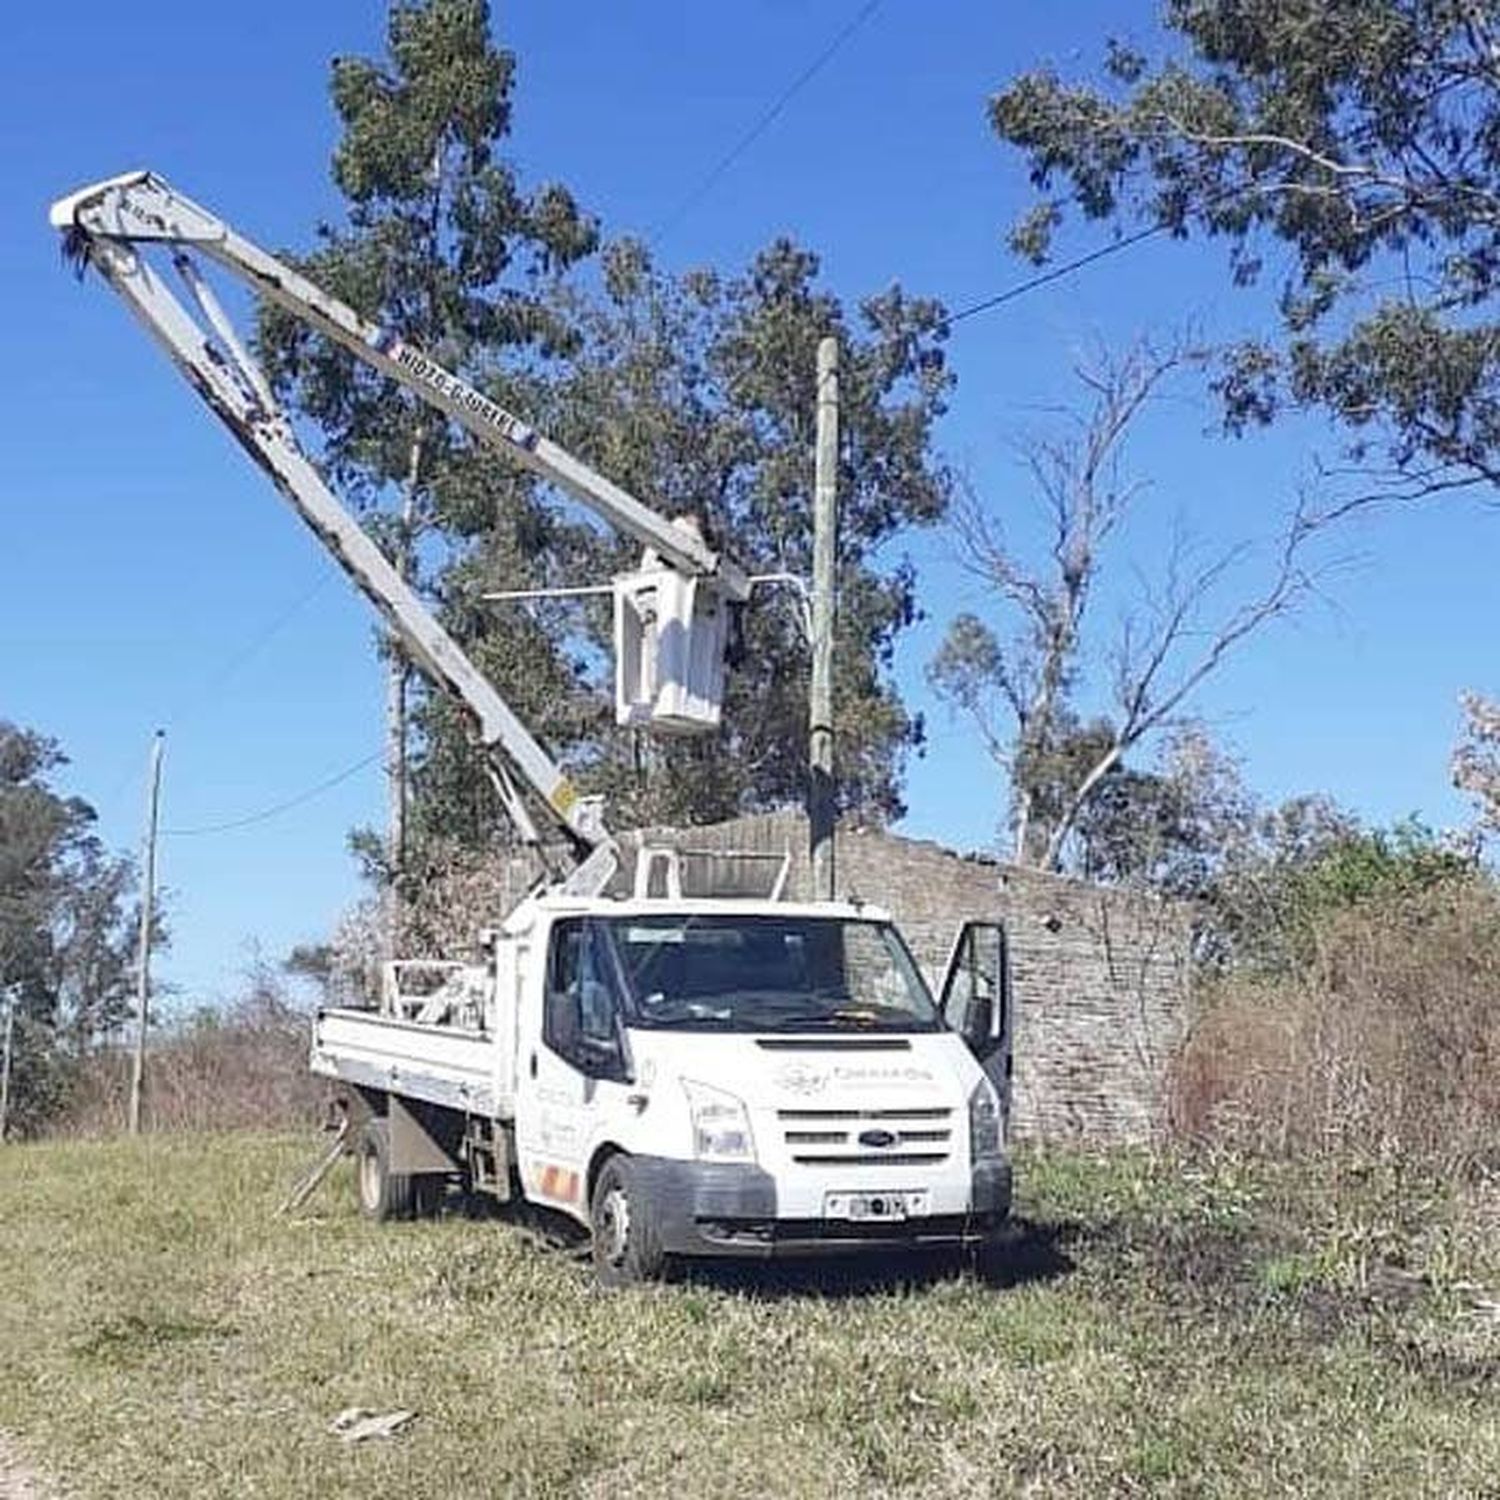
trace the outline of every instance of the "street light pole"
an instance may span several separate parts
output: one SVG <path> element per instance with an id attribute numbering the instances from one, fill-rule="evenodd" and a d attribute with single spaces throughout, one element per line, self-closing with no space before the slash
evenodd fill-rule
<path id="1" fill-rule="evenodd" d="M 137 1029 L 132 1069 L 129 1105 L 129 1130 L 132 1135 L 139 1134 L 150 984 L 150 955 L 155 887 L 157 830 L 164 731 L 158 730 L 154 736 L 150 760 L 148 806 L 143 862 L 144 870 L 137 963 Z"/>

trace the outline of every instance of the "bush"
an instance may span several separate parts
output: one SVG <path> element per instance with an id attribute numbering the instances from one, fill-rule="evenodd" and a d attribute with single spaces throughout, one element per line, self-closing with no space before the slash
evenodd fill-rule
<path id="1" fill-rule="evenodd" d="M 1500 892 L 1480 879 L 1400 892 L 1325 915 L 1316 925 L 1307 962 L 1293 976 L 1224 978 L 1212 984 L 1175 1063 L 1171 1087 L 1171 1117 L 1177 1134 L 1191 1141 L 1283 1157 L 1337 1158 L 1342 1162 L 1407 1162 L 1447 1173 L 1500 1163 Z"/>
<path id="2" fill-rule="evenodd" d="M 171 1132 L 241 1129 L 298 1129 L 319 1121 L 325 1086 L 308 1068 L 310 1019 L 275 990 L 256 982 L 248 996 L 224 1012 L 204 1011 L 152 1043 L 145 1058 L 142 1123 L 150 1130 Z M 66 1103 L 52 1125 L 52 1133 L 100 1135 L 121 1131 L 127 1123 L 131 1058 L 128 1047 L 98 1052 L 77 1063 Z"/>

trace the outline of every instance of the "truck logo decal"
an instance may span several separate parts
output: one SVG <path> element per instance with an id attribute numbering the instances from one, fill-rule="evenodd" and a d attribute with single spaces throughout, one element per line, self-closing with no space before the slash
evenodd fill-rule
<path id="1" fill-rule="evenodd" d="M 876 1128 L 862 1131 L 858 1137 L 858 1142 L 862 1145 L 878 1148 L 890 1147 L 897 1143 L 898 1137 L 889 1130 Z"/>
<path id="2" fill-rule="evenodd" d="M 859 1066 L 840 1064 L 832 1069 L 834 1081 L 848 1086 L 865 1088 L 882 1086 L 913 1087 L 931 1083 L 934 1077 L 928 1069 L 912 1064 L 900 1066 Z"/>
<path id="3" fill-rule="evenodd" d="M 795 1094 L 807 1096 L 821 1092 L 827 1082 L 826 1073 L 804 1062 L 792 1062 L 777 1073 L 775 1081 L 782 1089 Z"/>

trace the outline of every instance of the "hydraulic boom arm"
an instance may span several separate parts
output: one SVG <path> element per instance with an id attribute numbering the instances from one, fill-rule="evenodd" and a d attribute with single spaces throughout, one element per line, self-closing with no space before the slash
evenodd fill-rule
<path id="1" fill-rule="evenodd" d="M 556 816 L 579 858 L 598 852 L 575 872 L 571 885 L 589 869 L 598 878 L 613 846 L 596 813 L 337 499 L 302 451 L 290 422 L 188 252 L 199 252 L 465 427 L 475 438 L 549 480 L 634 537 L 687 577 L 710 577 L 727 598 L 744 599 L 749 587 L 743 574 L 692 533 L 671 523 L 423 354 L 363 318 L 150 173 L 137 171 L 81 190 L 54 203 L 50 217 L 70 252 L 99 270 L 381 613 L 417 665 L 471 709 L 497 789 L 525 839 L 538 836 L 510 774 L 516 768 Z M 166 247 L 202 322 L 194 318 L 141 251 L 152 242 Z"/>

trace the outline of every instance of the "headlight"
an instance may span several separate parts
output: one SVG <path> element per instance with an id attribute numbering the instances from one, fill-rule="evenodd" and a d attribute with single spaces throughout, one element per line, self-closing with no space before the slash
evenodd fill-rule
<path id="1" fill-rule="evenodd" d="M 971 1155 L 971 1161 L 999 1158 L 1002 1154 L 1001 1112 L 995 1091 L 987 1078 L 981 1078 L 969 1097 L 968 1106 Z"/>
<path id="2" fill-rule="evenodd" d="M 694 1143 L 694 1154 L 699 1159 L 717 1161 L 755 1161 L 755 1150 L 746 1107 L 738 1097 L 708 1085 L 684 1080 L 683 1085 L 689 1105 Z"/>

